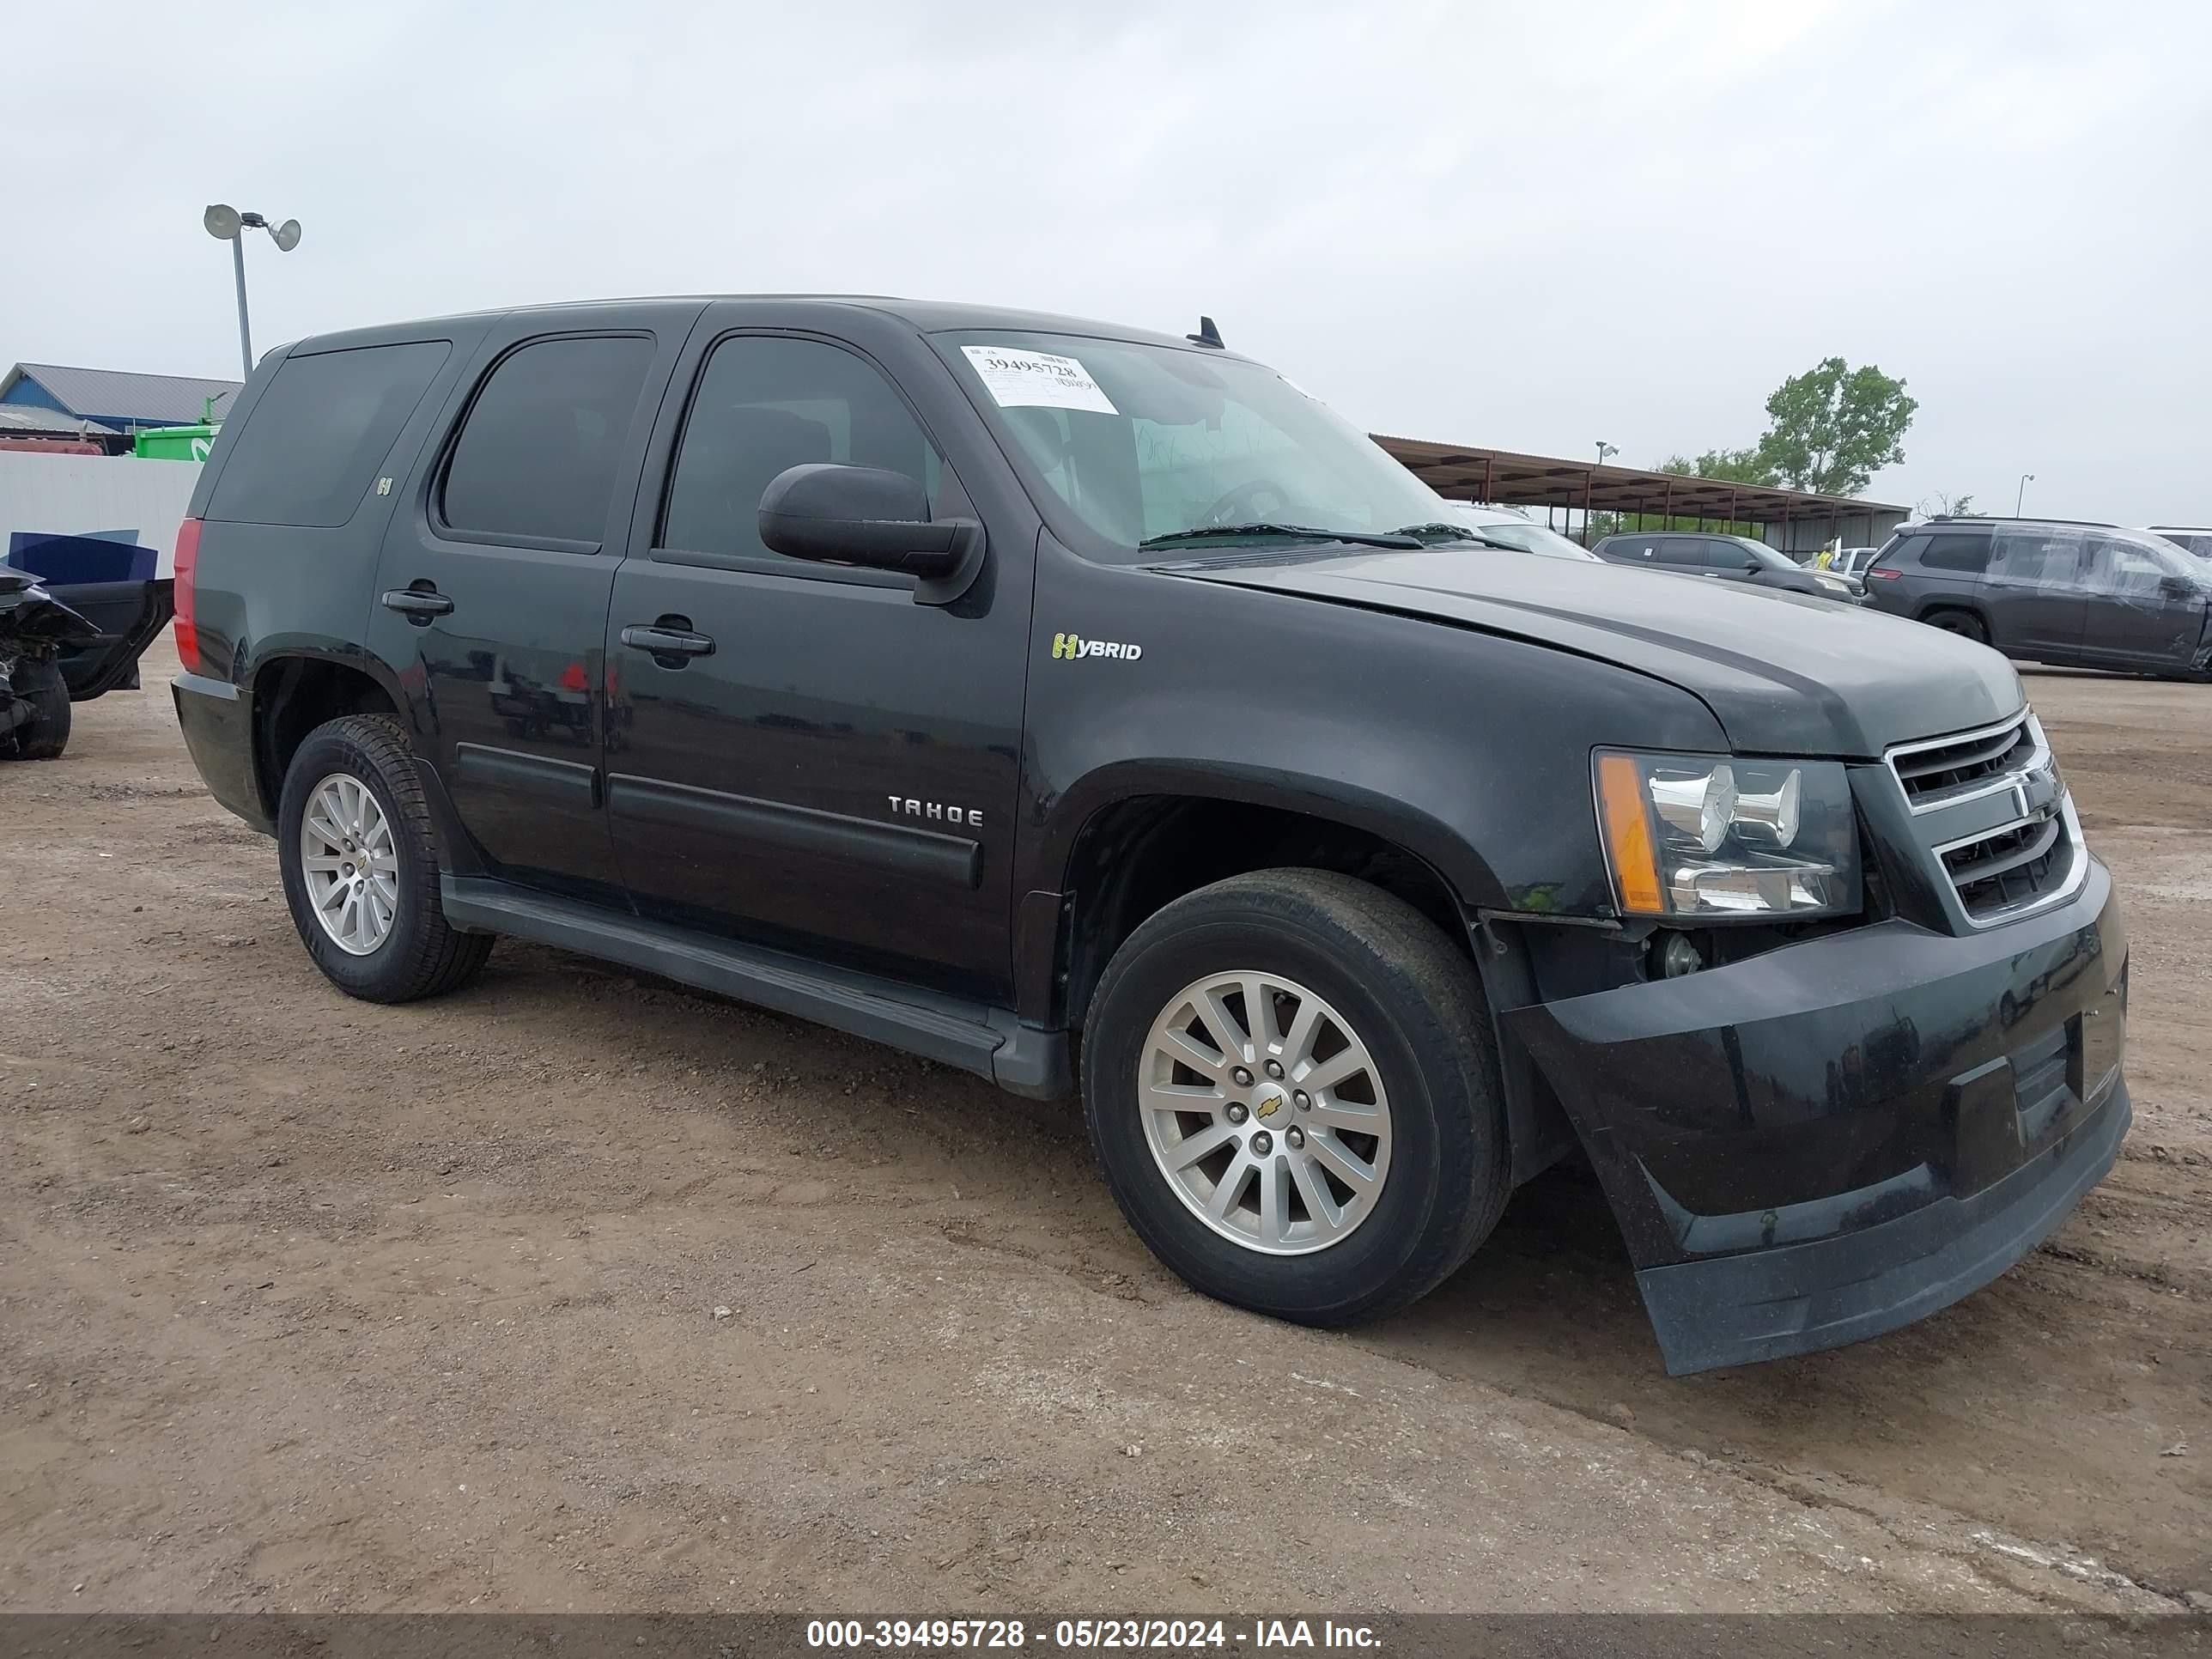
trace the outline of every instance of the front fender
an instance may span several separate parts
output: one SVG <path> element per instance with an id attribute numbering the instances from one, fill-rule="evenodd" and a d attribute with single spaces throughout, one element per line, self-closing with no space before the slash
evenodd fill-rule
<path id="1" fill-rule="evenodd" d="M 1590 750 L 1601 744 L 1725 752 L 1729 743 L 1710 709 L 1686 691 L 1632 670 L 1522 640 L 1325 599 L 1182 578 L 1162 571 L 1090 564 L 1047 539 L 1040 549 L 1039 595 L 1031 642 L 1024 792 L 1027 823 L 1017 852 L 1018 892 L 1061 892 L 1083 828 L 1103 806 L 1133 795 L 1182 793 L 1281 806 L 1370 830 L 1430 863 L 1467 908 L 1607 919 L 1614 910 L 1590 798 Z M 1054 637 L 1067 633 L 1139 647 L 1139 655 L 1054 656 Z"/>
<path id="2" fill-rule="evenodd" d="M 1085 832 L 1109 809 L 1144 798 L 1235 802 L 1292 811 L 1368 832 L 1410 853 L 1431 867 L 1469 908 L 1504 908 L 1498 875 L 1475 849 L 1423 807 L 1372 788 L 1322 775 L 1226 758 L 1203 759 L 1152 757 L 1111 761 L 1092 770 L 1048 805 L 1035 853 L 1043 867 L 1054 872 L 1052 888 L 1064 889 Z"/>

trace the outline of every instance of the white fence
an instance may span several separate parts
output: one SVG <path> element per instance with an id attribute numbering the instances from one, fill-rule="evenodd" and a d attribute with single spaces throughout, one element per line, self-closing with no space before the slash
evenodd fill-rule
<path id="1" fill-rule="evenodd" d="M 50 455 L 25 451 L 0 451 L 0 560 L 3 558 L 15 533 L 72 536 L 134 534 L 137 545 L 157 550 L 157 575 L 173 575 L 175 537 L 202 470 L 198 462 L 81 455 Z"/>

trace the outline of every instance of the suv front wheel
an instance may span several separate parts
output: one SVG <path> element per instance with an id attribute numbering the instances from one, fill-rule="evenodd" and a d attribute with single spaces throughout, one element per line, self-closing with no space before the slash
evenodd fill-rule
<path id="1" fill-rule="evenodd" d="M 1401 900 L 1348 877 L 1314 870 L 1278 870 L 1232 878 L 1178 899 L 1141 924 L 1116 953 L 1098 985 L 1084 1031 L 1084 1091 L 1090 1132 L 1111 1188 L 1131 1225 L 1167 1265 L 1201 1292 L 1263 1313 L 1314 1325 L 1340 1326 L 1385 1315 L 1416 1301 L 1464 1262 L 1492 1227 L 1509 1192 L 1509 1158 L 1489 1010 L 1472 966 L 1435 926 Z"/>
<path id="2" fill-rule="evenodd" d="M 439 872 L 428 808 L 404 731 L 396 720 L 381 715 L 354 715 L 327 722 L 307 735 L 287 769 L 278 813 L 278 849 L 285 897 L 301 940 L 325 976 L 350 995 L 377 1002 L 400 1002 L 451 991 L 473 975 L 490 954 L 490 936 L 463 933 L 447 925 L 439 898 Z"/>

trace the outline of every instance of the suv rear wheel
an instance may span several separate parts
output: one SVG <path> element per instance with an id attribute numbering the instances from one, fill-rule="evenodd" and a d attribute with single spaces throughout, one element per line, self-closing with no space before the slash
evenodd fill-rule
<path id="1" fill-rule="evenodd" d="M 1086 1119 L 1109 1185 L 1132 1226 L 1162 1260 L 1201 1292 L 1263 1313 L 1319 1326 L 1351 1324 L 1409 1305 L 1464 1262 L 1492 1227 L 1508 1194 L 1509 1160 L 1489 1011 L 1472 967 L 1436 927 L 1404 902 L 1353 878 L 1319 871 L 1283 869 L 1232 878 L 1175 901 L 1139 926 L 1110 962 L 1092 1001 L 1083 1043 Z"/>
<path id="2" fill-rule="evenodd" d="M 1985 645 L 1989 643 L 1989 631 L 1979 617 L 1971 612 L 1956 609 L 1937 609 L 1929 612 L 1922 618 L 1927 624 Z"/>
<path id="3" fill-rule="evenodd" d="M 349 994 L 377 1002 L 406 1001 L 452 990 L 474 974 L 491 951 L 490 936 L 462 933 L 446 924 L 438 895 L 439 872 L 427 802 L 404 731 L 395 720 L 380 715 L 354 715 L 319 726 L 301 744 L 286 774 L 278 813 L 278 850 L 286 899 L 301 939 L 324 974 Z"/>

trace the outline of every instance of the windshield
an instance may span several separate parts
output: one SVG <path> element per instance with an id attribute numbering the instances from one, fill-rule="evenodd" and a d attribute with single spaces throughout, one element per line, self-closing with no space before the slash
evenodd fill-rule
<path id="1" fill-rule="evenodd" d="M 1219 528 L 1229 540 L 1297 535 L 1304 527 L 1380 534 L 1446 520 L 1446 503 L 1354 427 L 1265 367 L 1210 352 L 1103 338 L 992 331 L 935 336 L 942 353 L 996 416 L 1048 487 L 1089 529 L 1121 548 Z"/>
<path id="2" fill-rule="evenodd" d="M 1554 558 L 1580 562 L 1602 562 L 1597 556 L 1557 532 L 1541 526 L 1518 520 L 1497 520 L 1462 512 L 1454 512 L 1453 520 L 1467 523 L 1474 532 L 1491 543 L 1502 543 L 1518 550 Z"/>

